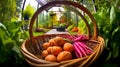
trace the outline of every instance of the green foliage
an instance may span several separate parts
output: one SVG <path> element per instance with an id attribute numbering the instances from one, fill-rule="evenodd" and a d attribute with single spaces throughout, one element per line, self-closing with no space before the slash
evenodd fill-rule
<path id="1" fill-rule="evenodd" d="M 11 66 L 15 67 L 20 65 L 23 66 L 21 65 L 25 66 L 22 64 L 27 64 L 24 62 L 24 58 L 23 60 L 22 57 L 20 50 L 20 45 L 21 45 L 23 41 L 20 41 L 20 39 L 24 39 L 23 40 L 27 37 L 29 37 L 24 34 L 26 33 L 21 32 L 21 28 L 22 24 L 21 22 L 9 22 L 8 24 L 8 22 L 3 24 L 1 22 L 0 25 L 0 33 L 1 31 L 0 36 L 1 34 L 0 39 L 0 54 L 1 52 L 0 57 L 0 64 L 6 67 L 7 66 Z"/>
<path id="2" fill-rule="evenodd" d="M 11 21 L 11 18 L 15 16 L 16 8 L 17 7 L 16 4 L 16 0 L 1 0 L 0 3 L 0 20 L 3 24 L 3 22 Z"/>
<path id="3" fill-rule="evenodd" d="M 83 20 L 81 19 L 78 23 L 78 27 L 80 31 L 80 32 L 85 34 L 86 30 L 87 30 L 86 27 L 86 26 Z"/>
<path id="4" fill-rule="evenodd" d="M 35 11 L 35 10 L 30 4 L 28 5 L 27 6 L 23 12 L 23 17 L 25 18 L 26 17 L 31 18 Z"/>
<path id="5" fill-rule="evenodd" d="M 101 8 L 101 10 L 100 11 L 97 11 L 97 13 L 93 15 L 95 16 L 95 19 L 96 19 L 98 26 L 100 35 L 105 36 L 105 38 L 108 37 L 109 31 L 111 26 L 110 26 L 110 18 L 109 17 L 110 15 L 107 14 L 110 12 L 108 11 L 108 13 L 106 12 L 106 9 L 103 8 Z M 102 34 L 105 33 L 105 34 Z M 109 10 L 109 9 L 108 9 Z"/>
<path id="6" fill-rule="evenodd" d="M 119 15 L 120 17 L 120 12 L 118 8 L 117 10 L 118 6 L 118 3 L 119 5 L 120 1 L 116 0 L 112 1 L 114 0 L 111 1 L 113 2 L 109 1 L 105 0 L 107 1 L 102 1 L 98 3 L 100 4 L 96 4 L 99 6 L 99 10 L 94 14 L 94 16 L 97 22 L 99 28 L 99 32 L 102 37 L 104 38 L 106 43 L 105 42 L 106 46 L 104 52 L 102 54 L 101 58 L 98 60 L 102 60 L 102 62 L 105 66 L 109 64 L 117 65 L 115 66 L 118 67 L 120 58 L 119 59 L 120 53 L 120 43 L 119 45 L 120 38 L 120 34 L 119 36 L 120 32 L 120 20 L 118 19 L 120 19 Z M 99 63 L 101 63 L 100 61 Z M 105 5 L 106 4 L 108 5 Z"/>
<path id="7" fill-rule="evenodd" d="M 73 23 L 73 25 L 69 25 L 67 28 L 67 30 L 71 31 L 73 29 L 74 25 Z"/>
<path id="8" fill-rule="evenodd" d="M 23 58 L 20 51 L 20 46 L 25 38 L 28 37 L 25 32 L 24 33 L 21 29 L 22 23 L 20 22 L 18 22 L 18 14 L 19 14 L 21 9 L 17 9 L 21 7 L 20 1 L 21 2 L 23 1 L 21 0 L 0 0 L 0 22 L 3 22 L 1 23 L 0 24 L 0 65 L 6 67 L 10 66 L 13 67 L 24 67 L 28 66 L 24 59 Z M 15 22 L 10 22 L 13 21 Z"/>
<path id="9" fill-rule="evenodd" d="M 120 34 L 120 26 L 115 29 L 114 30 L 112 33 L 111 37 L 111 41 L 109 41 L 110 43 L 108 46 L 110 47 L 111 51 L 113 54 L 112 55 L 112 59 L 118 59 L 119 55 L 120 57 L 120 51 L 119 53 L 120 49 L 119 41 L 120 39 L 120 35 L 117 34 Z M 119 57 L 119 59 L 120 59 L 120 58 Z"/>
<path id="10" fill-rule="evenodd" d="M 66 24 L 65 23 L 61 23 L 60 25 L 59 23 L 59 27 L 64 28 L 66 27 Z"/>

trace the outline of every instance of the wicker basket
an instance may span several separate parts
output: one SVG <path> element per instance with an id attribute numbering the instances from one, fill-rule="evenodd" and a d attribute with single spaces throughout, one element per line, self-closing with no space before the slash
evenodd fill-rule
<path id="1" fill-rule="evenodd" d="M 74 2 L 68 1 L 54 1 L 50 2 L 43 6 L 38 9 L 33 16 L 30 22 L 29 30 L 30 38 L 25 40 L 21 46 L 21 51 L 23 55 L 25 58 L 25 59 L 30 65 L 38 67 L 74 67 L 72 66 L 81 67 L 87 67 L 94 62 L 95 62 L 96 59 L 99 58 L 99 57 L 102 52 L 104 48 L 104 39 L 102 37 L 98 36 L 98 28 L 95 20 L 91 13 L 83 6 Z M 35 20 L 40 12 L 41 12 L 46 9 L 50 6 L 54 6 L 58 4 L 61 4 L 66 5 L 73 6 L 83 11 L 88 15 L 91 20 L 93 24 L 94 29 L 93 32 L 94 30 L 93 34 L 91 34 L 90 27 L 87 22 L 85 18 L 80 13 L 76 13 L 82 18 L 86 24 L 87 29 L 88 31 L 88 35 L 89 39 L 88 46 L 92 48 L 93 50 L 94 48 L 94 52 L 90 55 L 86 57 L 78 58 L 77 58 L 70 60 L 58 62 L 50 62 L 43 59 L 40 54 L 41 54 L 42 50 L 43 50 L 42 45 L 45 42 L 59 35 L 69 35 L 67 34 L 56 34 L 46 35 L 42 35 L 34 37 L 33 34 L 32 28 Z"/>

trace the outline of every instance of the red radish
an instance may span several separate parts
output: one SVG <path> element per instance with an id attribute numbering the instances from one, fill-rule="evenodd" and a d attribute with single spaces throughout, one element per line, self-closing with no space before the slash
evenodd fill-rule
<path id="1" fill-rule="evenodd" d="M 78 45 L 82 45 L 77 42 L 76 45 L 80 50 L 83 55 L 83 56 L 87 56 L 85 49 L 84 51 L 83 48 L 80 46 Z"/>
<path id="2" fill-rule="evenodd" d="M 88 37 L 84 35 L 85 36 L 79 36 L 74 39 L 74 41 L 87 41 L 88 39 Z"/>
<path id="3" fill-rule="evenodd" d="M 85 52 L 86 50 L 86 55 L 87 54 L 89 53 L 87 49 L 86 48 L 86 47 L 85 43 L 81 42 L 77 42 L 80 44 L 78 45 L 82 47 Z"/>
<path id="4" fill-rule="evenodd" d="M 76 57 L 79 57 L 79 55 L 75 50 L 75 53 Z M 82 56 L 81 55 L 81 57 L 82 57 Z"/>
<path id="5" fill-rule="evenodd" d="M 93 52 L 92 49 L 85 45 L 86 44 L 83 42 L 77 42 L 80 44 L 84 44 L 84 45 L 79 45 L 88 53 L 86 54 L 91 54 Z"/>
<path id="6" fill-rule="evenodd" d="M 74 43 L 73 47 L 74 45 L 74 50 L 77 57 L 82 57 L 82 55 L 80 51 L 76 45 Z"/>

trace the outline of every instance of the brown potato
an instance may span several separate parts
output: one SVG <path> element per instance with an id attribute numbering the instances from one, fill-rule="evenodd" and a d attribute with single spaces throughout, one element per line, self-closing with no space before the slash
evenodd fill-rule
<path id="1" fill-rule="evenodd" d="M 63 61 L 72 59 L 72 54 L 68 51 L 62 51 L 62 52 L 58 54 L 57 59 L 57 61 Z"/>
<path id="2" fill-rule="evenodd" d="M 52 46 L 51 46 L 47 48 L 48 53 L 50 54 L 51 52 Z"/>
<path id="3" fill-rule="evenodd" d="M 65 43 L 63 47 L 63 50 L 71 52 L 73 51 L 73 45 L 70 43 Z"/>
<path id="4" fill-rule="evenodd" d="M 49 54 L 47 50 L 43 50 L 41 54 L 44 58 Z"/>
<path id="5" fill-rule="evenodd" d="M 46 61 L 56 62 L 57 60 L 56 56 L 55 56 L 51 54 L 49 56 L 48 54 L 45 58 Z"/>
<path id="6" fill-rule="evenodd" d="M 53 46 L 51 49 L 51 54 L 55 55 L 56 57 L 61 51 L 62 53 L 62 48 L 58 46 Z"/>
<path id="7" fill-rule="evenodd" d="M 58 36 L 54 38 L 54 40 L 56 44 L 56 46 L 63 46 L 65 44 L 65 40 L 61 37 Z"/>
<path id="8" fill-rule="evenodd" d="M 50 43 L 46 42 L 43 44 L 43 48 L 46 49 L 51 46 Z"/>
<path id="9" fill-rule="evenodd" d="M 51 46 L 58 45 L 56 44 L 54 39 L 50 39 L 49 42 Z"/>

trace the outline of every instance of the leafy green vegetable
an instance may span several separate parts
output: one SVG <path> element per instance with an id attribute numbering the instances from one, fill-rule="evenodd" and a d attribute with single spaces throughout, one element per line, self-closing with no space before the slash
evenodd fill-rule
<path id="1" fill-rule="evenodd" d="M 59 27 L 65 28 L 66 26 L 66 24 L 65 23 L 61 23 L 60 25 L 59 23 Z"/>
<path id="2" fill-rule="evenodd" d="M 116 7 L 112 6 L 110 12 L 110 25 L 113 21 L 114 23 L 115 18 L 116 20 L 116 15 L 115 8 Z"/>
<path id="3" fill-rule="evenodd" d="M 120 37 L 120 19 L 119 21 L 120 17 L 119 18 L 120 14 L 120 10 L 119 8 L 120 4 L 120 1 L 118 0 L 114 0 L 110 1 L 106 0 L 102 1 L 104 0 L 99 1 L 101 0 L 95 0 L 95 4 L 94 4 L 97 8 L 97 10 L 93 15 L 95 19 L 97 22 L 97 23 L 99 30 L 99 35 L 103 37 L 105 41 L 105 49 L 99 59 L 95 62 L 97 66 L 97 64 L 98 64 L 102 67 L 103 65 L 103 67 L 105 66 L 109 66 L 109 63 L 111 67 L 119 67 L 118 64 L 119 66 L 120 54 L 120 43 L 119 45 Z M 91 28 L 93 26 L 91 26 L 92 24 L 90 23 Z M 92 22 L 89 20 L 88 20 L 88 22 Z M 92 66 L 95 67 L 96 67 L 96 66 Z M 99 64 L 100 63 L 102 64 Z"/>
<path id="4" fill-rule="evenodd" d="M 20 45 L 23 43 L 19 40 L 22 39 L 24 40 L 27 36 L 24 36 L 25 32 L 24 35 L 22 31 L 21 33 L 21 26 L 22 26 L 21 22 L 9 22 L 8 24 L 8 22 L 3 24 L 1 22 L 0 25 L 0 33 L 1 31 L 0 36 L 0 54 L 1 52 L 0 57 L 0 64 L 4 66 L 11 66 L 16 67 L 18 65 L 24 64 L 25 63 L 23 59 L 21 58 L 23 58 L 20 51 Z"/>

